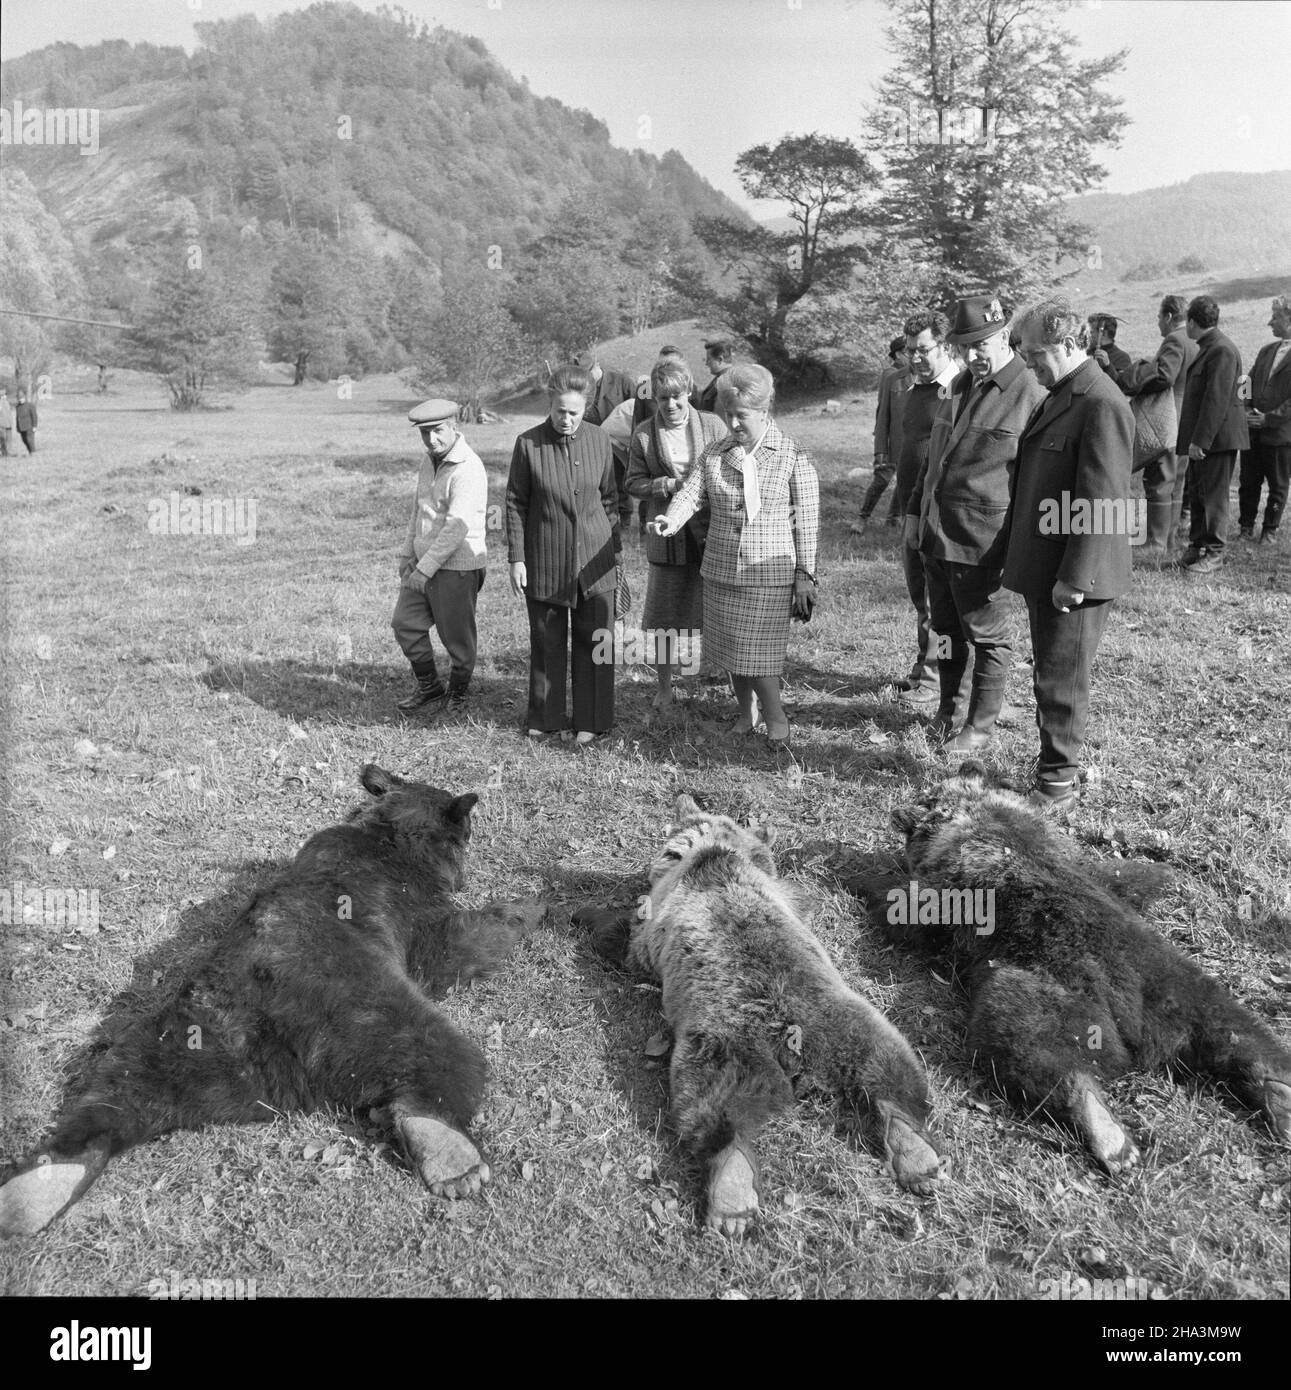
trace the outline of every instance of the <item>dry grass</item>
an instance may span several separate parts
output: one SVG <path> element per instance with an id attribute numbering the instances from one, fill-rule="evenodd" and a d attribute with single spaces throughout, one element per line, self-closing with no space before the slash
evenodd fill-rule
<path id="1" fill-rule="evenodd" d="M 821 613 L 791 644 L 788 675 L 798 757 L 732 754 L 707 738 L 705 718 L 727 712 L 714 694 L 675 727 L 648 723 L 649 685 L 622 679 L 616 740 L 586 756 L 521 741 L 527 651 L 522 612 L 504 585 L 502 542 L 480 602 L 482 657 L 472 721 L 461 731 L 400 725 L 389 714 L 408 677 L 386 624 L 416 457 L 393 383 L 362 382 L 348 402 L 324 388 L 258 388 L 226 410 L 178 418 L 123 380 L 123 395 L 55 397 L 42 412 L 41 455 L 5 465 L 8 700 L 4 881 L 100 890 L 101 926 L 93 935 L 29 926 L 6 929 L 2 1154 L 16 1159 L 40 1138 L 88 1041 L 169 984 L 271 866 L 356 801 L 355 770 L 367 757 L 456 789 L 480 789 L 471 890 L 476 898 L 544 891 L 557 903 L 553 929 L 523 946 L 498 978 L 449 999 L 446 1008 L 488 1052 L 493 1079 L 477 1127 L 497 1177 L 482 1201 L 451 1205 L 428 1199 L 361 1117 L 321 1114 L 171 1136 L 122 1157 L 61 1224 L 0 1251 L 9 1293 L 134 1293 L 157 1277 L 256 1278 L 259 1295 L 333 1294 L 1038 1298 L 1043 1280 L 1093 1274 L 1147 1277 L 1169 1298 L 1286 1298 L 1288 1161 L 1261 1126 L 1245 1122 L 1208 1087 L 1138 1076 L 1115 1087 L 1115 1104 L 1145 1149 L 1142 1169 L 1118 1184 L 1097 1175 L 1068 1138 L 980 1096 L 964 1064 L 962 999 L 923 964 L 883 947 L 842 885 L 850 856 L 895 847 L 888 812 L 936 768 L 920 726 L 897 707 L 888 683 L 909 661 L 912 624 L 887 531 L 854 542 L 845 531 L 860 493 L 844 474 L 868 455 L 872 397 L 828 418 L 811 405 L 781 419 L 813 452 L 824 482 Z M 778 827 L 783 867 L 818 903 L 816 928 L 849 979 L 906 1030 L 934 1076 L 937 1130 L 955 1162 L 955 1181 L 928 1203 L 901 1194 L 874 1155 L 837 1135 L 827 1099 L 815 1095 L 766 1132 L 766 1213 L 756 1237 L 737 1247 L 699 1228 L 696 1173 L 669 1131 L 665 1071 L 643 1049 L 659 1025 L 658 992 L 602 965 L 568 923 L 567 908 L 586 898 L 631 892 L 681 786 Z M 1146 575 L 1118 608 L 1099 660 L 1090 762 L 1103 778 L 1072 830 L 1106 854 L 1162 831 L 1179 883 L 1153 917 L 1159 929 L 1229 983 L 1286 1035 L 1286 997 L 1270 980 L 1291 910 L 1291 761 L 1287 750 L 1288 558 L 1247 551 L 1209 586 Z M 258 500 L 256 543 L 148 534 L 146 501 L 183 487 Z M 1029 697 L 1019 677 L 1000 764 L 1022 773 L 1035 750 Z M 517 419 L 469 431 L 500 496 Z M 633 587 L 644 589 L 644 561 L 632 549 Z"/>

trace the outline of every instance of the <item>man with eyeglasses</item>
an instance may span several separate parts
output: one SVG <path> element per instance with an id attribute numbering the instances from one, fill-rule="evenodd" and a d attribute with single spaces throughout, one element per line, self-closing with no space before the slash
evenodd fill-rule
<path id="1" fill-rule="evenodd" d="M 914 486 L 906 513 L 925 568 L 932 625 L 950 644 L 937 661 L 940 699 L 932 730 L 944 739 L 940 750 L 951 759 L 981 753 L 993 745 L 995 725 L 1005 703 L 1005 689 L 1012 662 L 1011 623 L 1000 588 L 1007 536 L 1004 529 L 1009 503 L 1009 473 L 1016 459 L 1020 435 L 1046 393 L 1010 347 L 1010 323 L 998 297 L 968 296 L 957 301 L 948 341 L 964 350 L 969 368 L 954 380 L 948 399 L 942 401 L 932 428 L 927 467 Z M 971 694 L 965 712 L 957 698 L 971 654 L 973 658 Z"/>
<path id="2" fill-rule="evenodd" d="M 409 660 L 418 684 L 414 693 L 396 702 L 398 710 L 407 715 L 433 704 L 432 714 L 462 714 L 476 659 L 476 600 L 485 578 L 486 554 L 487 476 L 483 463 L 454 427 L 459 407 L 449 400 L 433 399 L 416 406 L 407 417 L 418 430 L 428 456 L 420 471 L 406 539 L 399 558 L 400 591 L 391 622 L 397 642 Z M 432 627 L 436 629 L 451 661 L 448 686 L 439 678 L 429 634 Z"/>
<path id="3" fill-rule="evenodd" d="M 1080 759 L 1087 722 L 1092 664 L 1114 600 L 1131 585 L 1130 508 L 1134 418 L 1124 394 L 1086 353 L 1089 327 L 1066 299 L 1056 297 L 1031 306 L 1018 317 L 1019 353 L 1048 394 L 1022 433 L 1011 481 L 1003 586 L 1024 596 L 1034 656 L 1033 681 L 1041 746 L 1032 801 L 1046 810 L 1066 811 L 1080 796 Z"/>
<path id="4" fill-rule="evenodd" d="M 906 352 L 910 365 L 910 386 L 898 400 L 901 413 L 900 451 L 895 472 L 895 503 L 903 523 L 901 558 L 908 593 L 917 616 L 917 654 L 909 676 L 898 683 L 899 701 L 910 708 L 929 712 L 941 702 L 941 688 L 938 674 L 939 638 L 932 624 L 923 556 L 916 543 L 917 537 L 907 513 L 911 497 L 927 463 L 933 422 L 960 369 L 947 346 L 949 319 L 939 311 L 927 310 L 911 315 L 904 323 Z"/>

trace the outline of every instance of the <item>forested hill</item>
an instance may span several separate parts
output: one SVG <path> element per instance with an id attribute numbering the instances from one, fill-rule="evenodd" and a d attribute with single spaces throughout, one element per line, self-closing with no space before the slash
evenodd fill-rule
<path id="1" fill-rule="evenodd" d="M 1150 273 L 1174 268 L 1180 260 L 1190 260 L 1197 269 L 1274 272 L 1291 269 L 1291 170 L 1260 173 L 1205 173 L 1180 183 L 1131 194 L 1092 193 L 1069 203 L 1071 216 L 1092 228 L 1105 267 L 1119 278 L 1134 278 L 1138 268 Z"/>
<path id="2" fill-rule="evenodd" d="M 742 215 L 672 150 L 659 157 L 612 147 L 606 126 L 590 114 L 535 95 L 498 65 L 479 40 L 419 24 L 404 15 L 366 13 L 349 4 L 326 3 L 263 22 L 249 16 L 196 26 L 200 46 L 191 58 L 179 49 L 114 41 L 87 48 L 61 43 L 8 62 L 2 68 L 3 104 L 101 110 L 100 157 L 82 159 L 75 150 L 13 145 L 5 162 L 27 174 L 45 204 L 80 245 L 144 241 L 193 207 L 203 222 L 280 223 L 295 231 L 360 237 L 382 252 L 419 251 L 439 263 L 495 245 L 505 254 L 551 232 L 563 202 L 579 193 L 596 198 L 625 237 L 645 214 L 688 228 L 694 213 Z"/>

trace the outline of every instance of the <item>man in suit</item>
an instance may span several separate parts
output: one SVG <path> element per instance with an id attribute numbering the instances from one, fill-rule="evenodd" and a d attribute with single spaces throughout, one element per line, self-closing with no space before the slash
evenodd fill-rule
<path id="1" fill-rule="evenodd" d="M 1087 720 L 1092 664 L 1114 600 L 1130 585 L 1130 497 L 1134 428 L 1133 415 L 1123 394 L 1086 354 L 1087 327 L 1066 299 L 1052 298 L 1032 306 L 1019 316 L 1019 353 L 1049 393 L 1023 432 L 1011 481 L 1003 586 L 1024 596 L 1034 656 L 1033 682 L 1041 747 L 1032 799 L 1046 809 L 1068 808 L 1080 795 L 1080 757 Z"/>
<path id="2" fill-rule="evenodd" d="M 30 401 L 26 392 L 19 389 L 15 414 L 15 427 L 29 454 L 36 453 L 35 431 L 38 425 L 38 416 L 34 402 Z"/>
<path id="3" fill-rule="evenodd" d="M 1109 313 L 1096 313 L 1088 318 L 1091 340 L 1088 353 L 1113 380 L 1119 384 L 1131 364 L 1130 355 L 1116 345 L 1115 340 L 1119 320 Z"/>
<path id="4" fill-rule="evenodd" d="M 1205 295 L 1194 298 L 1188 306 L 1186 332 L 1200 350 L 1187 375 L 1177 448 L 1189 456 L 1187 491 L 1190 514 L 1190 543 L 1179 563 L 1189 578 L 1204 578 L 1223 567 L 1230 512 L 1230 489 L 1238 451 L 1250 447 L 1246 415 L 1237 395 L 1237 383 L 1242 374 L 1241 355 L 1231 340 L 1218 329 L 1220 310 L 1215 298 Z"/>
<path id="5" fill-rule="evenodd" d="M 455 427 L 459 407 L 452 401 L 434 398 L 415 407 L 407 418 L 419 431 L 427 456 L 419 475 L 408 529 L 399 559 L 400 593 L 390 622 L 397 641 L 411 665 L 418 683 L 415 693 L 396 702 L 398 710 L 408 715 L 431 703 L 435 714 L 463 714 L 477 651 L 476 602 L 485 577 L 488 480 L 483 463 Z M 428 632 L 436 629 L 452 663 L 447 688 L 439 678 Z"/>
<path id="6" fill-rule="evenodd" d="M 1134 397 L 1172 390 L 1177 424 L 1181 414 L 1188 371 L 1199 350 L 1185 330 L 1186 302 L 1180 294 L 1163 297 L 1158 314 L 1158 328 L 1163 340 L 1154 359 L 1137 359 L 1122 373 L 1120 383 L 1127 396 Z M 1176 446 L 1147 461 L 1142 470 L 1146 499 L 1146 539 L 1144 545 L 1134 551 L 1133 562 L 1137 565 L 1159 565 L 1166 555 L 1172 530 L 1179 520 L 1188 459 L 1179 457 Z"/>
<path id="7" fill-rule="evenodd" d="M 588 377 L 589 385 L 587 400 L 587 409 L 583 418 L 588 423 L 601 424 L 618 404 L 635 397 L 638 382 L 633 377 L 621 371 L 604 369 L 599 363 L 595 351 L 588 350 L 575 356 L 574 365 Z"/>
<path id="8" fill-rule="evenodd" d="M 898 683 L 899 701 L 909 707 L 930 712 L 942 704 L 938 665 L 944 639 L 934 630 L 929 602 L 924 557 L 917 545 L 915 530 L 906 518 L 907 508 L 927 462 L 932 428 L 941 404 L 960 370 L 947 340 L 951 324 L 940 311 L 927 310 L 911 315 L 905 322 L 904 340 L 910 365 L 910 386 L 895 401 L 901 418 L 899 452 L 895 474 L 894 497 L 903 521 L 901 560 L 908 593 L 917 617 L 917 654 L 909 676 Z"/>
<path id="9" fill-rule="evenodd" d="M 875 423 L 873 442 L 873 476 L 862 502 L 858 521 L 849 528 L 853 534 L 864 535 L 869 518 L 895 474 L 902 444 L 902 396 L 911 383 L 910 368 L 906 358 L 906 342 L 904 335 L 892 338 L 889 346 L 890 366 L 882 370 L 878 384 Z M 900 515 L 894 491 L 889 514 L 890 519 Z"/>
<path id="10" fill-rule="evenodd" d="M 1262 488 L 1267 482 L 1268 492 L 1260 541 L 1267 544 L 1275 543 L 1291 480 L 1291 296 L 1281 296 L 1273 301 L 1269 326 L 1276 340 L 1260 349 L 1252 368 L 1247 419 L 1250 436 L 1250 450 L 1242 455 L 1239 488 L 1239 523 L 1243 539 L 1254 539 L 1254 529 Z"/>
<path id="11" fill-rule="evenodd" d="M 691 401 L 699 410 L 710 413 L 717 413 L 717 394 L 722 377 L 734 364 L 735 357 L 733 344 L 728 339 L 713 339 L 704 342 L 705 362 L 711 376 L 709 383 Z"/>
<path id="12" fill-rule="evenodd" d="M 1003 529 L 1009 503 L 1009 471 L 1016 459 L 1019 437 L 1046 393 L 1009 346 L 1009 322 L 998 298 L 973 296 L 957 301 L 949 341 L 965 350 L 969 369 L 955 379 L 949 397 L 942 402 L 932 428 L 927 467 L 915 485 L 906 509 L 916 546 L 923 556 L 933 629 L 950 641 L 938 660 L 940 702 L 932 727 L 945 738 L 941 751 L 952 757 L 976 754 L 991 746 L 1011 666 L 1010 623 L 1000 591 L 1006 536 Z M 969 659 L 970 643 L 974 660 L 970 700 L 962 727 L 952 734 L 961 713 L 956 700 Z"/>

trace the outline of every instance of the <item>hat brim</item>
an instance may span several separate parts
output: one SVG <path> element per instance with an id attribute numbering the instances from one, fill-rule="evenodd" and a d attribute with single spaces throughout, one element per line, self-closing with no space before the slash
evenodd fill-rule
<path id="1" fill-rule="evenodd" d="M 438 425 L 454 421 L 456 416 L 445 416 L 434 420 L 430 420 L 410 422 L 413 428 L 422 429 L 433 428 Z"/>
<path id="2" fill-rule="evenodd" d="M 1008 319 L 1003 322 L 993 323 L 960 333 L 948 333 L 945 340 L 955 346 L 972 345 L 998 333 L 1010 330 L 1012 326 L 1012 320 Z"/>

